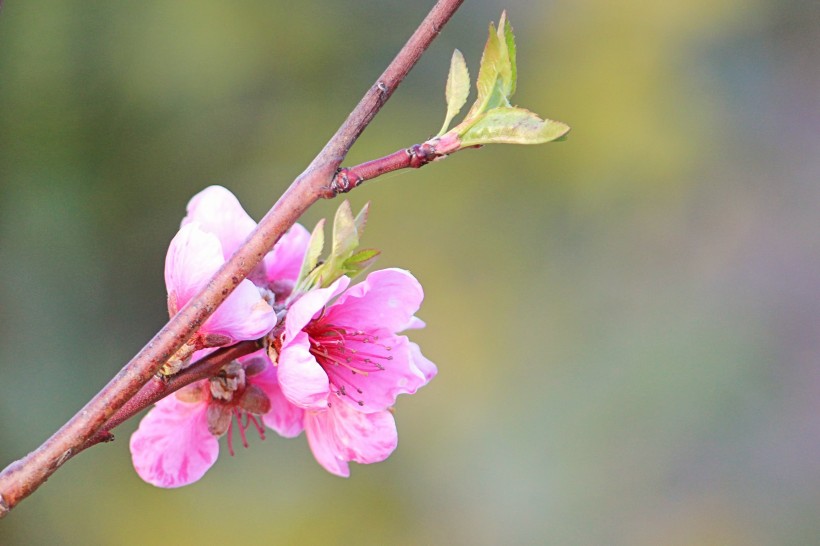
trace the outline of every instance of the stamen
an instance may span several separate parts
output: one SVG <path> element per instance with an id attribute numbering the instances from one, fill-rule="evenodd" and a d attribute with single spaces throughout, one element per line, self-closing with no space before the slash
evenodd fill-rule
<path id="1" fill-rule="evenodd" d="M 232 456 L 236 455 L 235 454 L 232 443 L 232 438 L 233 434 L 232 431 L 233 425 L 232 420 L 228 427 L 227 436 L 227 441 L 229 453 Z"/>
<path id="2" fill-rule="evenodd" d="M 354 374 L 360 374 L 366 376 L 368 375 L 368 372 L 357 368 L 351 365 L 352 360 L 350 358 L 346 358 L 343 360 L 337 357 L 331 355 L 325 352 L 323 354 L 326 360 L 328 360 L 344 367 L 350 370 Z"/>
<path id="3" fill-rule="evenodd" d="M 250 421 L 256 428 L 261 440 L 266 440 L 264 426 L 259 420 L 256 415 L 246 413 Z"/>
<path id="4" fill-rule="evenodd" d="M 243 445 L 246 449 L 249 446 L 246 435 L 247 420 L 244 426 L 242 423 L 242 414 L 237 411 L 236 414 L 236 419 L 240 433 Z"/>
<path id="5" fill-rule="evenodd" d="M 360 395 L 364 392 L 353 381 L 356 376 L 368 377 L 371 373 L 385 370 L 386 363 L 393 360 L 393 356 L 388 353 L 392 350 L 392 346 L 380 342 L 379 336 L 370 334 L 362 330 L 322 322 L 321 317 L 312 321 L 306 329 L 310 342 L 310 351 L 328 375 L 333 392 L 338 396 L 351 396 L 353 390 Z M 364 399 L 352 399 L 362 407 L 364 404 Z M 349 375 L 342 374 L 342 368 L 350 371 Z M 366 343 L 370 350 L 363 350 Z M 356 379 L 358 384 L 364 379 Z"/>

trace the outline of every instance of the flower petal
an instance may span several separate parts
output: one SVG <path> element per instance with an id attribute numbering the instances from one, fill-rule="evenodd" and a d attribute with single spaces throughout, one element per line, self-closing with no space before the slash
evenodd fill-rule
<path id="1" fill-rule="evenodd" d="M 216 236 L 222 244 L 223 257 L 226 261 L 244 241 L 257 224 L 245 211 L 234 194 L 222 186 L 215 185 L 204 189 L 192 198 L 187 205 L 187 215 L 182 221 L 182 227 L 192 222 L 198 222 L 203 230 Z"/>
<path id="2" fill-rule="evenodd" d="M 288 345 L 283 347 L 278 360 L 278 381 L 284 395 L 292 403 L 300 407 L 308 409 L 322 409 L 327 407 L 327 398 L 330 391 L 328 376 L 309 351 L 310 343 L 307 333 L 299 332 Z"/>
<path id="3" fill-rule="evenodd" d="M 394 419 L 390 411 L 364 414 L 341 404 L 335 404 L 322 412 L 308 411 L 305 418 L 305 428 L 308 441 L 315 458 L 327 471 L 343 477 L 349 477 L 349 460 L 365 464 L 383 461 L 394 451 L 397 445 L 397 433 Z"/>
<path id="4" fill-rule="evenodd" d="M 310 238 L 310 234 L 307 229 L 297 223 L 292 226 L 280 239 L 273 248 L 264 258 L 264 266 L 268 282 L 288 280 L 293 282 L 297 280 Z"/>
<path id="5" fill-rule="evenodd" d="M 417 317 L 413 316 L 410 320 L 408 324 L 403 328 L 396 331 L 399 332 L 410 329 L 422 329 L 426 327 L 426 323 Z"/>
<path id="6" fill-rule="evenodd" d="M 399 269 L 386 269 L 370 273 L 365 280 L 344 293 L 327 311 L 327 322 L 339 325 L 354 325 L 358 328 L 365 330 L 376 328 L 383 328 L 395 333 L 400 331 L 413 324 L 411 320 L 414 314 L 418 310 L 423 299 L 423 291 L 421 285 L 409 272 Z"/>
<path id="7" fill-rule="evenodd" d="M 249 340 L 261 337 L 271 330 L 276 324 L 276 314 L 270 306 L 261 296 L 258 289 L 251 281 L 244 279 L 203 325 L 200 330 L 201 333 L 212 333 L 225 335 L 234 340 Z"/>
<path id="8" fill-rule="evenodd" d="M 187 485 L 200 479 L 217 459 L 219 447 L 217 439 L 208 432 L 206 416 L 207 403 L 184 403 L 172 395 L 159 402 L 142 420 L 138 428 L 131 437 L 130 446 L 134 467 L 139 476 L 147 482 L 158 487 L 172 488 Z"/>
<path id="9" fill-rule="evenodd" d="M 410 342 L 409 344 L 412 363 L 422 378 L 424 378 L 424 384 L 428 383 L 437 373 L 437 369 L 436 365 L 422 354 L 417 343 Z"/>
<path id="10" fill-rule="evenodd" d="M 261 417 L 265 425 L 277 432 L 281 437 L 292 438 L 297 436 L 303 431 L 304 410 L 288 401 L 284 395 L 278 381 L 278 367 L 272 365 L 265 355 L 263 350 L 239 360 L 244 360 L 254 355 L 263 357 L 269 363 L 265 370 L 257 375 L 248 377 L 248 382 L 259 387 L 264 391 L 271 403 L 271 409 Z"/>
<path id="11" fill-rule="evenodd" d="M 327 288 L 322 288 L 313 290 L 303 295 L 288 309 L 284 335 L 284 343 L 283 348 L 311 321 L 316 314 L 320 312 L 327 302 L 340 293 L 349 285 L 350 281 L 348 277 L 342 276 Z"/>
<path id="12" fill-rule="evenodd" d="M 204 287 L 212 276 L 224 262 L 221 245 L 216 236 L 202 231 L 198 223 L 191 223 L 181 228 L 171 242 L 166 256 L 165 271 L 165 281 L 169 298 L 175 300 L 176 311 L 183 306 L 197 293 Z"/>
<path id="13" fill-rule="evenodd" d="M 358 411 L 368 413 L 378 412 L 393 406 L 399 394 L 411 394 L 428 382 L 417 366 L 411 353 L 410 343 L 406 336 L 395 336 L 386 331 L 375 332 L 379 335 L 379 345 L 390 347 L 389 351 L 378 352 L 374 343 L 367 343 L 350 339 L 345 339 L 345 348 L 351 353 L 368 354 L 371 361 L 380 363 L 384 369 L 372 370 L 366 373 L 352 373 L 350 368 L 340 365 L 332 366 L 326 365 L 325 369 L 331 382 L 335 397 L 331 397 L 331 402 L 336 398 Z M 375 358 L 374 354 L 388 355 L 384 358 Z M 357 361 L 353 360 L 350 366 L 355 366 Z"/>

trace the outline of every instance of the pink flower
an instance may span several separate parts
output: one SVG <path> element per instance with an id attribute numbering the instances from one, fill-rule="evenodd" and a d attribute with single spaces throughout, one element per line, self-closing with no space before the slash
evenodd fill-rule
<path id="1" fill-rule="evenodd" d="M 327 470 L 337 476 L 349 477 L 349 461 L 365 464 L 380 462 L 386 459 L 397 446 L 397 431 L 392 411 L 388 410 L 366 413 L 357 410 L 348 404 L 329 404 L 327 410 L 305 411 L 304 426 L 309 444 L 316 460 Z M 428 382 L 436 373 L 436 366 L 423 356 L 416 344 L 410 342 L 410 355 L 414 366 Z"/>
<path id="2" fill-rule="evenodd" d="M 278 378 L 278 368 L 271 364 L 258 376 L 254 378 L 254 383 L 260 386 L 266 393 L 270 401 L 270 410 L 262 416 L 264 424 L 285 438 L 295 438 L 303 431 L 305 410 L 289 402 L 282 392 Z"/>
<path id="3" fill-rule="evenodd" d="M 158 487 L 172 488 L 187 485 L 200 479 L 215 462 L 219 451 L 218 437 L 227 434 L 229 452 L 234 455 L 232 440 L 234 428 L 238 429 L 243 446 L 248 447 L 246 431 L 252 425 L 264 440 L 263 422 L 271 426 L 284 420 L 280 414 L 283 397 L 275 389 L 275 371 L 263 351 L 242 358 L 229 364 L 219 376 L 195 383 L 158 402 L 142 420 L 130 440 L 130 448 L 135 469 L 142 479 Z M 302 410 L 294 407 L 291 414 L 284 413 L 284 418 L 291 418 L 300 424 L 296 435 L 301 431 Z M 289 431 L 283 428 L 280 433 Z"/>
<path id="4" fill-rule="evenodd" d="M 228 364 L 217 376 L 195 383 L 158 402 L 142 421 L 129 442 L 135 469 L 144 480 L 159 487 L 178 487 L 197 481 L 216 461 L 219 450 L 218 438 L 227 434 L 229 450 L 233 456 L 232 434 L 236 428 L 247 448 L 246 430 L 252 425 L 264 440 L 264 425 L 287 437 L 296 437 L 305 429 L 308 442 L 318 462 L 331 473 L 348 477 L 350 461 L 366 464 L 385 460 L 397 446 L 397 432 L 391 409 L 399 393 L 413 393 L 432 379 L 437 371 L 435 365 L 421 354 L 420 348 L 398 332 L 425 326 L 415 315 L 423 298 L 422 288 L 410 273 L 394 268 L 371 273 L 362 283 L 348 289 L 350 278 L 342 277 L 328 287 L 304 293 L 288 309 L 284 331 L 274 347 L 279 349 L 278 366 L 273 365 L 263 351 Z M 261 338 L 277 324 L 276 311 L 287 306 L 309 242 L 309 233 L 297 223 L 200 328 L 187 347 L 166 364 L 172 374 L 187 362 L 192 352 L 244 340 Z M 256 226 L 229 190 L 213 185 L 191 199 L 181 228 L 169 247 L 165 271 L 169 310 L 172 315 L 200 291 Z"/>
<path id="5" fill-rule="evenodd" d="M 219 451 L 217 438 L 227 433 L 229 449 L 233 455 L 231 438 L 234 421 L 247 448 L 245 431 L 252 423 L 264 439 L 263 422 L 284 436 L 297 436 L 303 428 L 303 410 L 288 403 L 279 388 L 275 370 L 266 357 L 257 355 L 229 364 L 218 377 L 196 383 L 160 401 L 143 419 L 130 444 L 135 469 L 144 480 L 161 487 L 177 487 L 197 481 L 214 463 Z M 249 278 L 240 282 L 231 294 L 204 323 L 192 339 L 166 364 L 165 373 L 173 373 L 185 366 L 193 351 L 262 337 L 275 326 L 277 318 L 272 306 L 288 297 L 297 278 L 310 236 L 298 223 L 284 235 Z M 229 190 L 213 185 L 191 199 L 181 228 L 172 241 L 166 259 L 165 273 L 169 312 L 172 316 L 207 284 L 209 280 L 247 237 L 256 225 Z"/>
<path id="6" fill-rule="evenodd" d="M 393 405 L 398 394 L 415 392 L 436 374 L 436 367 L 421 354 L 417 346 L 396 332 L 424 324 L 413 316 L 423 299 L 422 287 L 409 272 L 397 269 L 387 269 L 372 273 L 361 283 L 344 292 L 349 283 L 348 277 L 341 277 L 328 288 L 313 290 L 296 301 L 288 311 L 279 359 L 279 379 L 283 393 L 294 405 L 312 410 L 322 410 L 335 400 L 348 404 L 358 411 L 369 413 L 381 411 Z M 328 306 L 329 301 L 337 296 L 337 300 Z"/>
<path id="7" fill-rule="evenodd" d="M 315 458 L 325 469 L 333 474 L 344 477 L 349 477 L 349 460 L 364 464 L 380 462 L 386 459 L 396 447 L 398 439 L 395 421 L 391 412 L 386 410 L 369 413 L 359 412 L 347 404 L 333 404 L 325 411 L 306 411 L 305 428 L 308 441 Z"/>
<path id="8" fill-rule="evenodd" d="M 220 241 L 225 260 L 229 259 L 256 226 L 256 222 L 247 214 L 235 196 L 223 186 L 210 186 L 193 197 L 187 205 L 187 215 L 182 221 L 182 226 L 198 222 L 203 230 L 216 236 Z M 310 237 L 309 233 L 304 227 L 297 223 L 288 230 L 265 257 L 259 267 L 248 278 L 261 288 L 268 290 L 276 297 L 276 301 L 283 300 L 290 292 L 298 276 Z"/>
<path id="9" fill-rule="evenodd" d="M 198 481 L 216 461 L 219 449 L 217 438 L 209 432 L 207 422 L 207 404 L 203 402 L 197 403 L 184 402 L 174 394 L 158 402 L 141 421 L 138 429 L 131 435 L 130 448 L 134 467 L 138 475 L 147 482 L 158 487 L 172 488 L 186 485 Z"/>
<path id="10" fill-rule="evenodd" d="M 242 280 L 232 293 L 202 326 L 194 337 L 164 368 L 164 373 L 174 373 L 183 367 L 194 350 L 231 344 L 239 341 L 261 338 L 276 325 L 276 315 L 272 306 L 289 296 L 297 277 L 308 243 L 309 236 L 306 229 L 297 224 L 286 233 L 248 279 Z M 193 197 L 187 207 L 188 213 L 182 222 L 182 227 L 172 241 L 166 259 L 165 275 L 169 312 L 172 316 L 206 285 L 215 272 L 225 263 L 256 226 L 230 191 L 220 186 L 211 186 Z"/>
<path id="11" fill-rule="evenodd" d="M 224 264 L 222 245 L 216 236 L 202 230 L 200 224 L 193 222 L 183 226 L 171 242 L 166 259 L 165 274 L 169 313 L 172 316 L 206 285 L 212 276 Z M 258 288 L 250 281 L 244 279 L 199 329 L 191 345 L 196 349 L 230 344 L 236 341 L 260 338 L 276 325 L 276 315 L 271 307 L 260 294 Z"/>
<path id="12" fill-rule="evenodd" d="M 348 462 L 371 463 L 385 460 L 398 445 L 395 422 L 389 409 L 400 393 L 413 393 L 435 376 L 437 370 L 434 364 L 422 355 L 418 346 L 395 332 L 424 326 L 414 315 L 423 299 L 423 291 L 414 277 L 404 270 L 388 269 L 371 273 L 365 281 L 347 290 L 349 279 L 343 276 L 329 287 L 309 292 L 296 301 L 288 311 L 277 370 L 279 387 L 286 400 L 297 407 L 305 409 L 304 424 L 309 444 L 318 462 L 332 474 L 349 476 Z M 328 304 L 337 295 L 336 301 Z"/>

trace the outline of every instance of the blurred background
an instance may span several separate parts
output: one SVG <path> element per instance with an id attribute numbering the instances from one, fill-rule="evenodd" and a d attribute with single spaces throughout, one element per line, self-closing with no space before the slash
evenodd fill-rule
<path id="1" fill-rule="evenodd" d="M 451 52 L 458 46 L 475 76 L 488 24 L 508 8 L 520 51 L 517 104 L 573 126 L 569 141 L 535 147 L 485 147 L 415 171 L 386 176 L 349 195 L 355 207 L 373 201 L 366 245 L 384 249 L 379 266 L 408 267 L 426 287 L 425 330 L 412 334 L 441 372 L 427 388 L 397 403 L 400 446 L 387 463 L 353 467 L 350 480 L 330 476 L 314 461 L 304 439 L 267 438 L 220 460 L 202 481 L 181 490 L 159 490 L 142 482 L 132 470 L 127 440 L 137 421 L 119 427 L 116 442 L 82 453 L 0 523 L 0 544 L 406 544 L 807 545 L 820 538 L 820 220 L 820 3 L 812 0 L 550 0 L 470 1 L 461 9 L 349 155 L 351 165 L 424 140 L 438 130 L 444 114 L 443 90 Z M 47 0 L 5 3 L 0 23 L 0 468 L 35 448 L 82 406 L 167 319 L 163 275 L 164 255 L 191 195 L 214 182 L 231 188 L 257 220 L 315 155 L 423 18 L 432 1 L 152 1 Z M 302 220 L 308 227 L 334 211 L 338 202 L 322 202 Z"/>

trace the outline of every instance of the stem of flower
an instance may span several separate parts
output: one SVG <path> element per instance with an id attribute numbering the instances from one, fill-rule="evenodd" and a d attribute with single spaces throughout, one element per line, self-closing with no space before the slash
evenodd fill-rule
<path id="1" fill-rule="evenodd" d="M 330 185 L 337 170 L 350 148 L 464 0 L 439 0 L 385 71 L 369 89 L 336 133 L 306 169 L 291 185 L 261 221 L 246 241 L 213 277 L 204 290 L 191 299 L 104 388 L 50 438 L 27 456 L 11 464 L 0 473 L 0 517 L 4 516 L 23 499 L 32 493 L 66 461 L 84 448 L 118 411 L 148 383 L 160 368 L 197 330 L 245 277 L 249 274 L 287 229 L 318 199 L 334 197 L 337 192 L 331 190 Z"/>
<path id="2" fill-rule="evenodd" d="M 192 383 L 212 376 L 233 360 L 257 351 L 262 347 L 260 339 L 255 341 L 244 341 L 228 347 L 222 348 L 195 362 L 187 368 L 167 379 L 163 379 L 156 375 L 141 388 L 139 392 L 117 411 L 94 436 L 76 451 L 74 455 L 96 444 L 113 440 L 112 430 L 119 425 L 163 398 Z"/>

